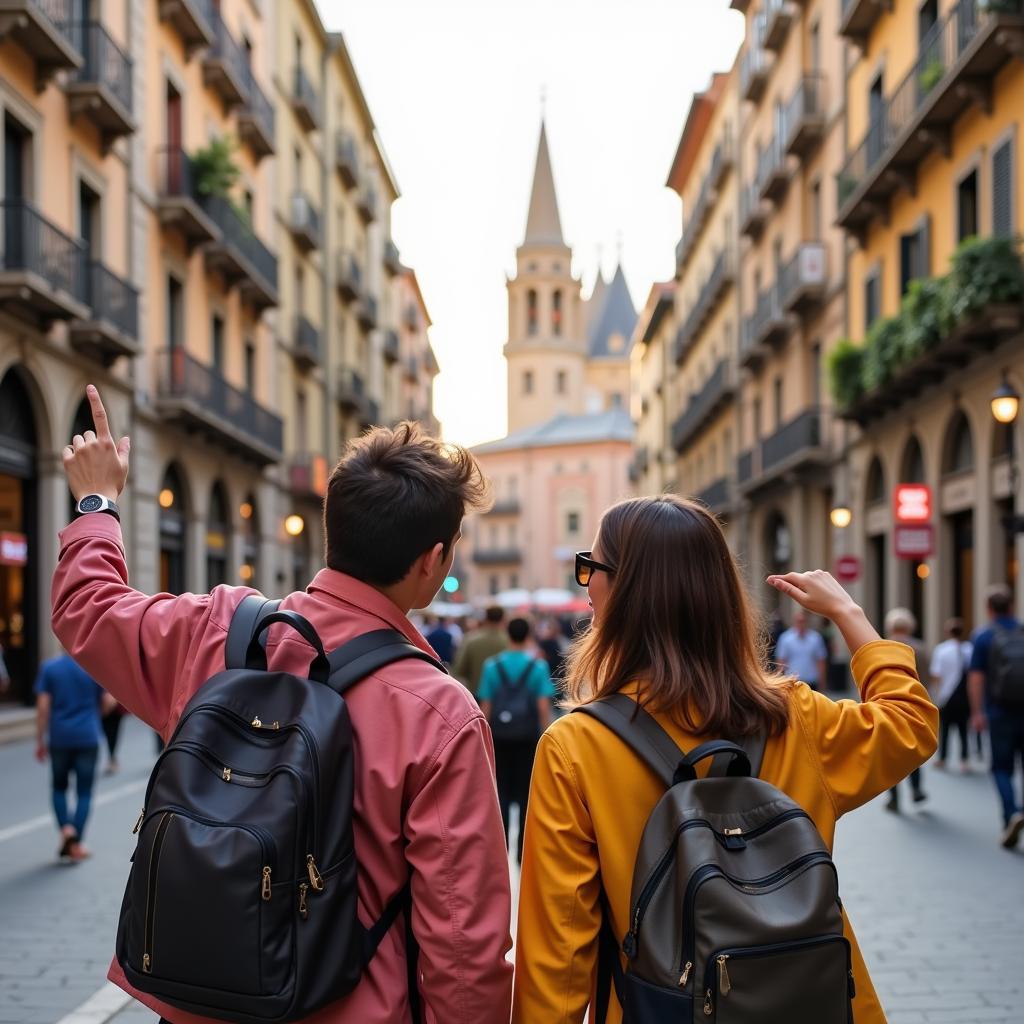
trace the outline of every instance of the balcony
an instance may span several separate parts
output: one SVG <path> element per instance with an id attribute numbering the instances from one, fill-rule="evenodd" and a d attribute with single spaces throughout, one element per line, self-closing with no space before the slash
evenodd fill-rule
<path id="1" fill-rule="evenodd" d="M 790 179 L 786 154 L 783 147 L 783 139 L 776 135 L 758 155 L 756 174 L 757 189 L 759 198 L 777 205 L 784 196 L 789 187 Z"/>
<path id="2" fill-rule="evenodd" d="M 320 347 L 320 331 L 304 316 L 298 313 L 294 319 L 292 335 L 292 355 L 297 365 L 303 369 L 310 369 L 319 364 L 321 356 Z"/>
<path id="3" fill-rule="evenodd" d="M 491 517 L 505 516 L 516 516 L 520 514 L 522 509 L 520 500 L 516 497 L 502 499 L 496 500 L 489 510 L 483 514 Z"/>
<path id="4" fill-rule="evenodd" d="M 792 325 L 782 305 L 780 282 L 776 282 L 758 296 L 754 312 L 744 320 L 741 341 L 741 363 L 746 366 L 761 362 L 767 346 L 777 345 L 788 338 Z"/>
<path id="5" fill-rule="evenodd" d="M 409 355 L 405 361 L 404 368 L 405 379 L 410 383 L 416 384 L 419 381 L 420 367 L 419 359 L 414 355 Z"/>
<path id="6" fill-rule="evenodd" d="M 348 301 L 355 300 L 361 294 L 362 284 L 362 269 L 354 254 L 344 251 L 339 251 L 336 258 L 337 262 L 335 284 L 341 296 Z"/>
<path id="7" fill-rule="evenodd" d="M 785 153 L 803 160 L 807 158 L 820 144 L 824 136 L 826 124 L 825 79 L 820 73 L 804 74 L 787 107 L 784 114 L 785 132 Z"/>
<path id="8" fill-rule="evenodd" d="M 57 72 L 78 69 L 82 64 L 82 57 L 72 39 L 70 30 L 79 7 L 71 0 L 0 0 L 0 42 L 9 37 L 35 60 L 37 89 L 41 92 Z"/>
<path id="9" fill-rule="evenodd" d="M 718 362 L 710 377 L 699 391 L 691 393 L 686 407 L 673 423 L 671 430 L 671 443 L 676 452 L 682 454 L 693 442 L 704 428 L 733 397 L 735 393 L 735 383 L 731 363 L 727 357 Z"/>
<path id="10" fill-rule="evenodd" d="M 424 367 L 426 372 L 430 377 L 434 377 L 440 372 L 440 368 L 436 356 L 432 347 L 428 343 L 424 356 Z"/>
<path id="11" fill-rule="evenodd" d="M 517 546 L 504 549 L 475 550 L 472 555 L 472 559 L 475 564 L 482 566 L 497 566 L 518 565 L 522 564 L 522 552 Z"/>
<path id="12" fill-rule="evenodd" d="M 997 73 L 1014 55 L 1024 52 L 1024 0 L 1000 0 L 983 6 L 981 0 L 962 0 L 937 24 L 922 43 L 914 66 L 888 99 L 859 146 L 851 153 L 838 176 L 839 223 L 849 231 L 862 236 L 875 216 L 883 214 L 890 198 L 899 188 L 914 190 L 917 165 L 936 149 L 948 157 L 951 152 L 951 132 L 958 117 L 974 104 L 991 111 L 991 92 Z"/>
<path id="13" fill-rule="evenodd" d="M 731 482 L 728 476 L 723 476 L 695 495 L 696 499 L 701 502 L 712 512 L 717 514 L 728 511 L 732 505 Z"/>
<path id="14" fill-rule="evenodd" d="M 329 474 L 329 469 L 326 457 L 318 454 L 303 453 L 294 456 L 289 460 L 288 471 L 288 489 L 292 496 L 299 499 L 310 499 L 321 502 L 326 493 Z"/>
<path id="15" fill-rule="evenodd" d="M 731 250 L 727 248 L 720 252 L 686 319 L 679 329 L 674 346 L 674 356 L 677 366 L 683 360 L 696 341 L 701 331 L 716 309 L 719 301 L 726 290 L 734 282 L 734 261 Z"/>
<path id="16" fill-rule="evenodd" d="M 321 118 L 320 99 L 318 92 L 302 67 L 296 67 L 293 74 L 291 104 L 294 113 L 299 123 L 305 131 L 312 131 L 317 129 Z"/>
<path id="17" fill-rule="evenodd" d="M 250 148 L 257 161 L 275 153 L 275 115 L 274 108 L 261 89 L 250 71 L 247 87 L 247 97 L 238 111 L 238 132 L 240 140 Z"/>
<path id="18" fill-rule="evenodd" d="M 359 324 L 366 330 L 373 330 L 378 325 L 378 301 L 376 297 L 368 292 L 363 292 L 356 307 L 356 318 Z"/>
<path id="19" fill-rule="evenodd" d="M 367 407 L 367 398 L 364 380 L 359 373 L 347 367 L 341 367 L 338 374 L 336 392 L 337 400 L 343 411 L 360 415 L 364 415 Z"/>
<path id="20" fill-rule="evenodd" d="M 392 366 L 400 360 L 400 340 L 397 331 L 390 328 L 384 332 L 383 341 L 383 354 L 385 361 Z"/>
<path id="21" fill-rule="evenodd" d="M 780 274 L 780 290 L 782 307 L 785 312 L 804 314 L 819 307 L 825 298 L 827 289 L 827 251 L 825 245 L 819 242 L 807 242 L 799 245 L 793 256 L 785 265 Z"/>
<path id="22" fill-rule="evenodd" d="M 765 48 L 777 52 L 781 51 L 791 28 L 798 16 L 796 5 L 790 0 L 767 0 L 765 7 L 765 14 L 766 18 L 763 44 Z"/>
<path id="23" fill-rule="evenodd" d="M 241 297 L 258 312 L 278 304 L 278 272 L 277 259 L 265 244 L 256 236 L 248 219 L 225 197 L 211 196 L 202 200 L 201 207 L 218 231 L 218 238 L 206 246 L 204 250 L 207 267 L 224 275 L 229 284 L 239 284 Z"/>
<path id="24" fill-rule="evenodd" d="M 364 224 L 368 224 L 372 222 L 377 218 L 378 196 L 376 190 L 368 184 L 359 190 L 356 200 L 357 211 Z"/>
<path id="25" fill-rule="evenodd" d="M 743 52 L 740 63 L 740 82 L 741 94 L 744 99 L 756 103 L 763 97 L 768 81 L 771 67 L 771 60 L 767 52 L 758 43 L 758 39 L 763 37 L 755 30 L 754 35 Z M 763 24 L 763 15 L 754 21 L 754 25 Z"/>
<path id="26" fill-rule="evenodd" d="M 738 458 L 737 467 L 739 488 L 747 494 L 791 475 L 822 470 L 827 466 L 828 457 L 824 440 L 823 417 L 816 408 L 806 410 Z"/>
<path id="27" fill-rule="evenodd" d="M 46 219 L 26 200 L 0 199 L 2 226 L 0 257 L 0 307 L 15 313 L 30 323 L 44 328 L 57 319 L 87 319 L 89 314 L 87 272 L 87 251 L 84 243 L 71 237 Z"/>
<path id="28" fill-rule="evenodd" d="M 685 266 L 718 198 L 718 189 L 733 165 L 733 149 L 730 136 L 726 136 L 716 146 L 691 213 L 687 217 L 682 236 L 676 250 L 677 271 Z"/>
<path id="29" fill-rule="evenodd" d="M 138 290 L 96 260 L 92 260 L 87 267 L 85 296 L 90 312 L 85 319 L 71 321 L 69 327 L 69 341 L 75 349 L 109 367 L 119 356 L 134 356 L 139 352 L 138 305 Z"/>
<path id="30" fill-rule="evenodd" d="M 740 191 L 740 232 L 755 241 L 760 238 L 766 225 L 769 210 L 760 198 L 757 180 L 751 182 Z"/>
<path id="31" fill-rule="evenodd" d="M 420 326 L 420 320 L 419 313 L 415 304 L 411 302 L 406 307 L 402 318 L 405 326 L 412 331 L 418 330 Z"/>
<path id="32" fill-rule="evenodd" d="M 213 13 L 214 42 L 204 54 L 202 67 L 204 84 L 219 95 L 226 108 L 240 106 L 248 101 L 248 88 L 252 77 L 248 59 L 243 49 L 231 35 L 216 7 Z"/>
<path id="33" fill-rule="evenodd" d="M 161 223 L 165 227 L 180 231 L 189 245 L 215 241 L 219 239 L 219 230 L 197 198 L 192 161 L 186 152 L 179 148 L 166 148 L 158 151 L 158 211 Z"/>
<path id="34" fill-rule="evenodd" d="M 842 0 L 840 27 L 840 34 L 857 43 L 863 50 L 866 46 L 868 37 L 874 25 L 884 11 L 892 11 L 893 0 Z"/>
<path id="35" fill-rule="evenodd" d="M 199 48 L 210 46 L 214 43 L 213 10 L 211 0 L 158 0 L 157 6 L 159 19 L 172 25 L 183 39 L 187 57 Z"/>
<path id="36" fill-rule="evenodd" d="M 283 455 L 283 424 L 280 418 L 254 400 L 252 396 L 231 384 L 214 368 L 203 364 L 179 347 L 157 353 L 159 371 L 155 408 L 164 422 L 176 424 L 192 432 L 198 433 L 211 442 L 259 465 L 277 463 Z"/>
<path id="37" fill-rule="evenodd" d="M 390 276 L 395 277 L 401 273 L 402 267 L 399 250 L 392 240 L 388 239 L 385 243 L 384 248 L 383 261 L 385 270 Z"/>
<path id="38" fill-rule="evenodd" d="M 335 166 L 344 184 L 350 189 L 356 187 L 359 181 L 359 168 L 358 151 L 354 137 L 344 129 L 340 129 L 336 134 L 335 143 Z"/>
<path id="39" fill-rule="evenodd" d="M 297 191 L 292 194 L 291 202 L 290 217 L 288 226 L 294 240 L 299 248 L 306 252 L 320 247 L 320 218 L 319 213 L 308 196 L 303 192 Z"/>
<path id="40" fill-rule="evenodd" d="M 100 131 L 103 148 L 107 150 L 116 139 L 134 133 L 136 126 L 133 118 L 132 61 L 99 23 L 89 22 L 74 26 L 74 35 L 84 57 L 84 62 L 80 68 L 69 73 L 65 87 L 69 102 L 69 112 L 74 117 L 83 117 L 93 123 Z"/>

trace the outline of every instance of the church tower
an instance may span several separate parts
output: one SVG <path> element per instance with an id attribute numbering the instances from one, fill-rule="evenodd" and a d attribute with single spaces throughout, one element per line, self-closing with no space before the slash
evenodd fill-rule
<path id="1" fill-rule="evenodd" d="M 509 318 L 508 340 L 504 350 L 508 373 L 508 432 L 512 433 L 545 422 L 560 414 L 578 415 L 585 411 L 587 344 L 586 310 L 582 301 L 580 280 L 572 276 L 572 252 L 563 239 L 545 126 L 542 122 L 524 241 L 517 251 L 517 275 L 507 281 Z"/>

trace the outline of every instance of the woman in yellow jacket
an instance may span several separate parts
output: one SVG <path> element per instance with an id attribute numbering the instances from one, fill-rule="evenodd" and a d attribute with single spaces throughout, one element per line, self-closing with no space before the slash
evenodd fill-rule
<path id="1" fill-rule="evenodd" d="M 685 752 L 710 739 L 767 735 L 760 778 L 776 786 L 807 811 L 831 851 L 837 818 L 887 790 L 935 751 L 938 714 L 916 674 L 913 651 L 902 644 L 881 640 L 859 607 L 827 572 L 792 573 L 766 581 L 809 611 L 833 620 L 853 653 L 852 670 L 863 701 L 834 701 L 798 682 L 764 673 L 758 626 L 718 522 L 701 505 L 666 495 L 622 502 L 604 514 L 593 550 L 577 561 L 577 579 L 588 588 L 594 612 L 593 626 L 572 651 L 568 675 L 569 694 L 579 703 L 622 691 L 638 700 Z M 594 994 L 603 890 L 616 937 L 628 932 L 633 868 L 645 823 L 665 788 L 619 737 L 590 716 L 573 713 L 555 722 L 541 738 L 534 766 L 522 866 L 513 1024 L 582 1024 Z M 856 985 L 855 1024 L 884 1024 L 885 1017 L 846 918 Z M 607 1021 L 618 1024 L 623 1018 L 613 993 Z"/>

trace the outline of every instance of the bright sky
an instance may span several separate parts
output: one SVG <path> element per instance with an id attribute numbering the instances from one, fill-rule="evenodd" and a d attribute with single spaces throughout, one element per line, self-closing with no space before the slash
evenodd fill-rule
<path id="1" fill-rule="evenodd" d="M 501 354 L 507 331 L 506 275 L 515 272 L 515 248 L 522 241 L 539 130 L 541 95 L 545 91 L 549 141 L 564 233 L 575 252 L 575 269 L 589 294 L 601 251 L 606 278 L 613 271 L 620 232 L 624 267 L 636 306 L 642 305 L 653 281 L 671 278 L 680 223 L 679 199 L 664 186 L 693 91 L 706 88 L 712 72 L 729 68 L 742 37 L 744 19 L 721 0 L 361 0 L 319 0 L 327 28 L 343 31 L 403 196 L 393 209 L 393 235 L 405 261 L 416 269 L 434 324 L 430 335 L 442 370 L 435 387 L 435 407 L 448 439 L 469 445 L 504 435 L 506 427 L 505 364 Z"/>

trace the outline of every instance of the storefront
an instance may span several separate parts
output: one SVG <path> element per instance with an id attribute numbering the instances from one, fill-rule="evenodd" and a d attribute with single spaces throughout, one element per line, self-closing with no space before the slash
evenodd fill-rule
<path id="1" fill-rule="evenodd" d="M 160 588 L 164 593 L 181 594 L 186 591 L 186 553 L 187 531 L 186 498 L 181 476 L 176 466 L 172 465 L 166 471 L 159 495 Z"/>

